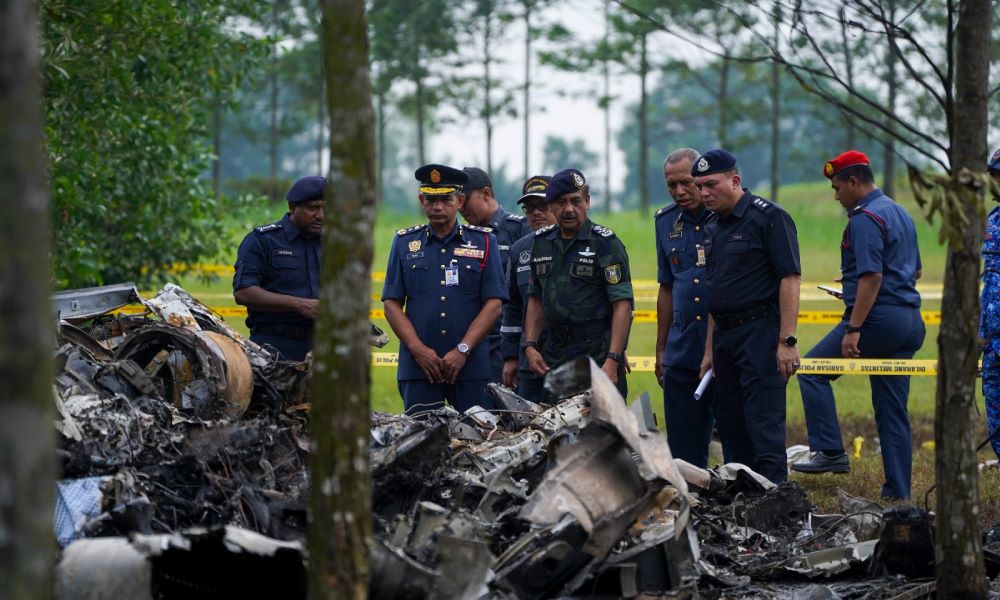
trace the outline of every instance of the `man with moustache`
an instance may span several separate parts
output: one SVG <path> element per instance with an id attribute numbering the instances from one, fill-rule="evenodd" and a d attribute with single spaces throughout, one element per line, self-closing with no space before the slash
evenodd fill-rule
<path id="1" fill-rule="evenodd" d="M 701 244 L 705 234 L 704 228 L 710 214 L 705 208 L 690 169 L 700 155 L 695 149 L 685 148 L 670 152 L 664 163 L 664 176 L 668 191 L 674 201 L 655 213 L 655 240 L 659 289 L 657 299 L 657 328 L 655 374 L 664 394 L 664 410 L 668 442 L 673 456 L 699 467 L 706 469 L 714 422 L 712 384 L 698 400 L 693 396 L 699 383 L 699 368 L 704 355 L 708 320 L 706 257 Z"/>
<path id="2" fill-rule="evenodd" d="M 627 392 L 625 358 L 624 354 L 630 328 L 633 297 L 628 257 L 624 246 L 611 230 L 592 222 L 587 215 L 590 205 L 590 191 L 583 174 L 575 169 L 565 169 L 552 176 L 545 193 L 545 198 L 557 220 L 556 224 L 535 231 L 531 252 L 531 266 L 523 345 L 528 366 L 537 376 L 544 376 L 550 369 L 584 354 L 594 358 L 625 398 Z"/>
<path id="3" fill-rule="evenodd" d="M 252 342 L 276 348 L 284 360 L 302 361 L 312 346 L 313 330 L 318 311 L 318 293 L 322 226 L 324 220 L 326 179 L 319 176 L 307 176 L 296 181 L 286 195 L 288 211 L 280 221 L 254 228 L 242 241 L 238 250 L 233 281 L 233 295 L 236 303 L 247 307 L 248 316 L 246 322 Z"/>
<path id="4" fill-rule="evenodd" d="M 499 203 L 494 194 L 490 177 L 485 171 L 476 167 L 467 167 L 462 170 L 469 176 L 469 181 L 463 188 L 466 199 L 460 210 L 461 215 L 467 223 L 478 226 L 491 228 L 496 237 L 502 270 L 505 276 L 508 271 L 510 250 L 512 244 L 532 231 L 527 222 L 525 215 L 507 213 Z M 489 343 L 491 368 L 491 381 L 500 382 L 502 377 L 503 362 L 499 319 L 487 337 Z"/>
<path id="5" fill-rule="evenodd" d="M 714 213 L 708 220 L 703 245 L 707 266 L 709 323 L 701 374 L 714 369 L 718 429 L 726 462 L 744 463 L 776 484 L 787 480 L 785 446 L 786 384 L 800 364 L 795 333 L 799 305 L 800 265 L 795 224 L 785 210 L 741 187 L 741 176 L 734 156 L 724 149 L 713 149 L 696 159 L 691 170 L 705 207 Z"/>
<path id="6" fill-rule="evenodd" d="M 520 396 L 535 403 L 542 400 L 542 378 L 529 369 L 522 349 L 524 310 L 527 291 L 530 281 L 531 250 L 535 235 L 528 234 L 515 242 L 511 247 L 511 259 L 507 277 L 509 299 L 503 306 L 501 330 L 503 362 L 503 385 L 517 389 Z M 551 177 L 537 175 L 530 178 L 524 183 L 518 204 L 522 206 L 529 225 L 534 232 L 553 224 L 556 220 L 545 200 L 545 192 Z"/>
<path id="7" fill-rule="evenodd" d="M 457 214 L 466 199 L 461 187 L 470 181 L 467 172 L 443 165 L 429 164 L 416 170 L 415 177 L 420 183 L 418 198 L 429 222 L 397 231 L 389 256 L 382 296 L 386 318 L 401 343 L 397 373 L 398 386 L 407 412 L 438 408 L 447 400 L 462 413 L 476 404 L 488 409 L 494 405 L 484 389 L 490 381 L 489 345 L 481 343 L 500 315 L 501 302 L 507 298 L 496 237 L 489 228 L 457 223 Z"/>

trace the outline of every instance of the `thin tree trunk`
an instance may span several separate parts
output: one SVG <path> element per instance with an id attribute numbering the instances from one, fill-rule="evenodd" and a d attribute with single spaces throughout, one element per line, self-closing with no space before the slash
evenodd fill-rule
<path id="1" fill-rule="evenodd" d="M 278 146 L 279 142 L 278 131 L 278 48 L 277 44 L 278 32 L 278 0 L 272 0 L 272 33 L 274 40 L 272 44 L 268 77 L 269 82 L 270 100 L 269 112 L 270 116 L 268 145 L 269 165 L 269 198 L 272 202 L 276 202 L 278 198 L 277 180 L 278 162 Z"/>
<path id="2" fill-rule="evenodd" d="M 325 121 L 326 117 L 325 102 L 325 76 L 322 56 L 320 56 L 319 64 L 320 72 L 319 88 L 320 88 L 319 100 L 317 104 L 317 135 L 316 139 L 317 161 L 317 173 L 323 173 L 323 151 L 325 147 Z"/>
<path id="3" fill-rule="evenodd" d="M 889 26 L 888 45 L 886 59 L 887 101 L 886 105 L 889 112 L 894 114 L 896 109 L 897 89 L 898 85 L 896 67 L 897 58 L 896 54 L 894 28 Z M 894 188 L 895 176 L 895 156 L 894 139 L 893 135 L 888 135 L 886 141 L 883 161 L 884 175 L 882 190 L 890 197 L 895 196 Z M 895 0 L 887 0 L 886 9 L 890 24 L 895 25 Z M 893 125 L 891 119 L 887 119 L 886 126 L 891 132 Z"/>
<path id="4" fill-rule="evenodd" d="M 970 224 L 959 243 L 949 242 L 941 310 L 943 316 L 938 339 L 939 355 L 935 419 L 937 504 L 936 555 L 938 599 L 977 599 L 986 597 L 986 582 L 978 518 L 978 477 L 973 424 L 976 419 L 974 410 L 977 361 L 980 351 L 977 341 L 980 309 L 978 287 L 983 224 L 981 210 L 983 199 L 980 193 L 974 202 L 963 202 L 963 211 Z M 952 177 L 957 178 L 962 168 L 981 173 L 986 157 L 987 108 L 992 7 L 989 0 L 962 0 L 958 7 L 958 21 L 955 30 L 955 101 L 950 133 Z"/>
<path id="5" fill-rule="evenodd" d="M 372 524 L 369 461 L 370 400 L 369 287 L 357 283 L 370 281 L 376 199 L 374 120 L 368 67 L 367 32 L 363 0 L 321 0 L 323 47 L 330 131 L 330 163 L 327 203 L 336 219 L 328 219 L 324 228 L 319 317 L 317 321 L 311 387 L 311 434 L 314 448 L 311 453 L 310 522 L 308 537 L 311 599 L 367 598 Z"/>
<path id="6" fill-rule="evenodd" d="M 602 67 L 604 83 L 604 148 L 605 212 L 610 215 L 612 211 L 611 180 L 611 140 L 612 134 L 611 123 L 610 61 L 606 49 L 602 60 Z M 604 48 L 607 49 L 610 33 L 610 0 L 604 0 Z"/>
<path id="7" fill-rule="evenodd" d="M 640 143 L 639 162 L 639 174 L 640 214 L 644 216 L 649 213 L 649 191 L 648 162 L 649 129 L 648 122 L 648 98 L 646 86 L 646 81 L 649 69 L 647 53 L 647 43 L 648 35 L 644 32 L 640 38 L 640 92 L 639 115 Z"/>
<path id="8" fill-rule="evenodd" d="M 728 148 L 728 85 L 730 65 L 730 61 L 728 53 L 721 58 L 721 67 L 718 96 L 717 101 L 719 107 L 718 124 L 718 132 L 717 136 L 720 147 Z"/>
<path id="9" fill-rule="evenodd" d="M 420 76 L 415 79 L 416 89 L 415 103 L 417 134 L 417 140 L 419 164 L 422 165 L 427 164 L 425 153 L 425 114 L 423 80 Z"/>
<path id="10" fill-rule="evenodd" d="M 491 68 L 491 46 L 492 6 L 489 5 L 485 18 L 483 33 L 483 47 L 484 53 L 483 57 L 484 75 L 484 99 L 483 112 L 486 142 L 486 173 L 492 173 L 492 145 L 493 127 L 492 123 L 493 109 L 491 99 L 492 91 Z"/>
<path id="11" fill-rule="evenodd" d="M 523 169 L 525 182 L 532 174 L 530 168 L 530 95 L 531 73 L 531 62 L 532 56 L 531 52 L 532 32 L 531 20 L 532 10 L 532 0 L 524 0 L 525 41 L 524 86 L 523 110 L 524 114 L 524 165 Z"/>
<path id="12" fill-rule="evenodd" d="M 0 207 L 0 403 L 0 599 L 51 598 L 52 566 L 55 551 L 52 530 L 52 502 L 56 470 L 52 376 L 52 316 L 50 311 L 49 214 L 45 164 L 42 146 L 42 102 L 36 3 L 31 0 L 10 0 L 0 3 L 0 176 L 4 183 L 4 200 Z"/>
<path id="13" fill-rule="evenodd" d="M 385 145 L 385 130 L 386 126 L 385 107 L 385 92 L 380 92 L 377 96 L 377 109 L 376 113 L 377 123 L 376 127 L 377 133 L 377 178 L 379 198 L 384 192 L 384 181 L 385 159 L 386 154 Z"/>
<path id="14" fill-rule="evenodd" d="M 853 53 L 849 42 L 846 10 L 847 2 L 845 1 L 840 10 L 841 37 L 846 79 L 849 89 L 856 89 L 854 85 L 853 70 Z M 855 146 L 855 129 L 853 117 L 844 116 L 846 139 L 846 147 L 852 150 Z M 849 107 L 853 106 L 853 101 L 850 95 L 846 98 L 846 102 Z"/>
<path id="15" fill-rule="evenodd" d="M 213 195 L 216 200 L 220 199 L 221 189 L 221 140 L 222 118 L 222 106 L 220 96 L 218 90 L 213 94 L 212 111 L 212 137 L 213 155 L 211 172 Z"/>
<path id="16" fill-rule="evenodd" d="M 771 66 L 772 85 L 771 90 L 771 154 L 770 177 L 770 200 L 777 203 L 779 194 L 780 136 L 781 87 L 780 66 L 778 61 L 772 61 Z M 776 51 L 779 51 L 780 43 L 781 6 L 779 2 L 775 2 L 773 7 L 774 13 L 774 43 Z"/>

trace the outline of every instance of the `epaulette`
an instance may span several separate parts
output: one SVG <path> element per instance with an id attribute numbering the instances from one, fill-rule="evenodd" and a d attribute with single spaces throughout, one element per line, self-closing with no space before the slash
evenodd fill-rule
<path id="1" fill-rule="evenodd" d="M 592 231 L 603 237 L 608 238 L 612 237 L 615 235 L 613 231 L 601 225 L 594 224 L 592 228 Z"/>
<path id="2" fill-rule="evenodd" d="M 659 217 L 670 212 L 677 207 L 677 203 L 672 203 L 659 209 L 654 215 L 654 220 Z"/>
<path id="3" fill-rule="evenodd" d="M 552 230 L 558 225 L 556 224 L 550 224 L 535 231 L 534 234 L 535 236 L 539 236 Z"/>
<path id="4" fill-rule="evenodd" d="M 472 225 L 470 224 L 464 224 L 463 227 L 471 230 L 485 233 L 489 233 L 493 232 L 493 228 L 489 227 Z"/>
<path id="5" fill-rule="evenodd" d="M 522 214 L 507 213 L 506 216 L 507 219 L 518 222 L 522 222 L 526 220 L 526 216 Z"/>
<path id="6" fill-rule="evenodd" d="M 774 206 L 772 203 L 762 198 L 755 196 L 752 197 L 751 205 L 765 213 Z"/>
<path id="7" fill-rule="evenodd" d="M 263 233 L 281 228 L 280 222 L 279 222 L 258 226 L 253 229 L 259 233 Z"/>
<path id="8" fill-rule="evenodd" d="M 396 235 L 402 235 L 420 230 L 428 226 L 425 222 L 424 224 L 415 225 L 408 228 L 404 228 L 396 230 Z"/>

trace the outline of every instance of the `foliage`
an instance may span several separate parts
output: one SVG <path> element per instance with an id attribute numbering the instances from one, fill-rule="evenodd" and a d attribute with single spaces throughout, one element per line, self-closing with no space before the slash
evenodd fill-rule
<path id="1" fill-rule="evenodd" d="M 260 56 L 259 42 L 232 29 L 230 16 L 255 14 L 257 4 L 246 0 L 207 3 L 154 0 L 138 3 L 121 0 L 42 0 L 42 12 L 45 94 L 45 127 L 50 173 L 55 244 L 54 273 L 58 287 L 93 285 L 129 280 L 145 283 L 162 278 L 163 270 L 174 262 L 193 262 L 217 252 L 220 208 L 200 177 L 212 159 L 206 142 L 212 97 L 225 97 Z"/>
<path id="2" fill-rule="evenodd" d="M 549 135 L 545 140 L 543 148 L 543 162 L 545 174 L 553 174 L 564 168 L 575 168 L 589 176 L 599 165 L 599 155 L 587 146 L 586 140 L 582 138 L 566 139 L 561 137 Z"/>

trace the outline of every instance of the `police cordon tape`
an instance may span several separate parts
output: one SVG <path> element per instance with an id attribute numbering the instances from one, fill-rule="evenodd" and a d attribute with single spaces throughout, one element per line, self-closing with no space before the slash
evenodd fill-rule
<path id="1" fill-rule="evenodd" d="M 886 375 L 937 376 L 937 360 L 864 359 L 815 359 L 803 358 L 798 373 L 841 375 Z M 654 372 L 655 358 L 648 356 L 628 357 L 633 372 Z M 374 352 L 372 356 L 372 367 L 385 367 L 396 366 L 398 362 L 398 353 Z"/>
<path id="2" fill-rule="evenodd" d="M 801 311 L 798 316 L 798 324 L 836 324 L 842 320 L 842 312 L 836 311 Z M 224 317 L 245 317 L 247 313 L 244 306 L 209 306 L 211 310 Z M 634 322 L 647 323 L 656 323 L 656 310 L 635 310 L 634 315 Z M 922 311 L 922 317 L 927 325 L 940 325 L 941 315 L 940 311 Z M 121 308 L 120 312 L 131 314 L 139 314 L 146 311 L 141 305 L 133 305 Z M 380 309 L 372 309 L 369 314 L 371 319 L 385 319 L 384 311 Z"/>

